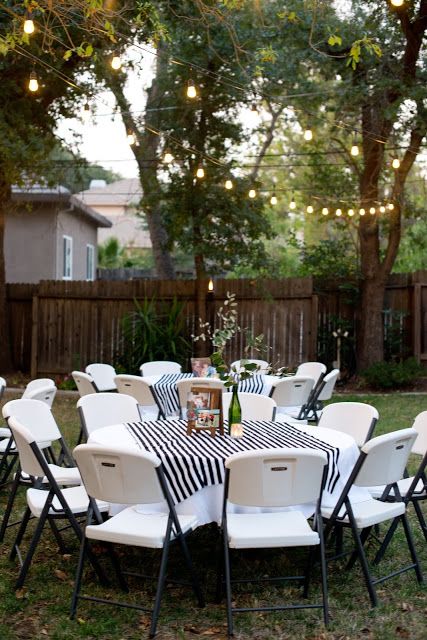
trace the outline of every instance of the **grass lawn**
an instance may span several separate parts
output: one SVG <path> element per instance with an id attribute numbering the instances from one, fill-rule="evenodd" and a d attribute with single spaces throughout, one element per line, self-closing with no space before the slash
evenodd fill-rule
<path id="1" fill-rule="evenodd" d="M 72 535 L 67 533 L 70 549 L 65 556 L 60 555 L 50 529 L 45 530 L 23 590 L 16 595 L 13 587 L 18 571 L 18 563 L 7 560 L 14 533 L 11 527 L 0 549 L 0 640 L 47 638 L 68 640 L 80 638 L 118 640 L 148 637 L 149 615 L 140 612 L 80 602 L 76 621 L 68 618 L 78 547 Z M 282 639 L 304 638 L 312 640 L 383 639 L 405 638 L 424 640 L 427 636 L 427 589 L 417 584 L 414 572 L 404 574 L 377 586 L 380 605 L 372 610 L 358 565 L 349 572 L 344 571 L 344 562 L 337 561 L 329 563 L 329 586 L 331 622 L 327 631 L 322 624 L 320 609 L 277 613 L 240 614 L 235 616 L 235 638 Z M 204 585 L 207 599 L 207 608 L 197 609 L 191 590 L 183 586 L 167 588 L 161 610 L 157 636 L 159 640 L 191 638 L 226 638 L 225 604 L 217 605 L 214 601 L 216 528 L 210 525 L 197 530 L 189 539 L 190 549 Z M 368 402 L 376 407 L 381 415 L 375 435 L 412 425 L 415 416 L 427 408 L 427 395 L 396 394 L 391 395 L 337 396 L 334 400 L 354 400 Z M 293 551 L 287 555 L 277 550 L 234 552 L 232 563 L 235 575 L 264 576 L 269 574 L 271 566 L 285 571 L 290 560 L 293 567 L 303 556 Z M 268 603 L 279 604 L 301 594 L 290 587 L 265 586 L 242 586 L 234 592 L 240 606 L 254 606 Z M 53 412 L 69 444 L 74 445 L 80 427 L 75 404 L 78 397 L 59 393 L 54 401 Z M 157 571 L 157 553 L 123 548 L 123 564 L 144 572 Z M 380 566 L 381 574 L 407 563 L 409 553 L 399 532 Z M 138 603 L 150 602 L 155 590 L 149 583 L 135 582 L 126 598 Z M 89 568 L 85 576 L 83 591 L 94 595 L 122 597 L 120 593 L 100 588 Z M 427 576 L 427 546 L 410 508 L 411 521 L 422 566 Z M 179 549 L 172 547 L 170 573 L 181 574 Z M 312 583 L 311 599 L 320 602 L 319 577 L 317 572 Z M 7 499 L 7 489 L 3 488 L 0 498 L 0 508 L 2 513 Z M 24 493 L 21 489 L 21 508 L 24 503 Z M 14 397 L 9 393 L 4 400 Z"/>

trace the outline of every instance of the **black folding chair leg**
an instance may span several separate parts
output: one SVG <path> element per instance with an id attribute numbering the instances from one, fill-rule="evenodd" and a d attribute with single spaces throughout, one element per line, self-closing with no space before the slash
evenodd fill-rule
<path id="1" fill-rule="evenodd" d="M 373 561 L 373 564 L 376 565 L 381 561 L 390 543 L 398 524 L 398 520 L 396 517 L 392 522 L 382 542 L 380 547 L 377 552 Z"/>
<path id="2" fill-rule="evenodd" d="M 309 551 L 306 563 L 305 572 L 305 577 L 303 585 L 303 597 L 308 598 L 311 574 L 314 562 L 315 554 L 315 550 L 312 546 Z"/>
<path id="3" fill-rule="evenodd" d="M 231 587 L 231 573 L 229 552 L 228 543 L 228 537 L 226 532 L 224 531 L 223 535 L 224 555 L 224 569 L 225 585 L 226 597 L 227 619 L 228 636 L 233 635 L 232 604 Z"/>
<path id="4" fill-rule="evenodd" d="M 419 561 L 416 552 L 409 523 L 406 514 L 401 515 L 401 519 L 404 529 L 406 538 L 412 561 L 414 565 L 414 569 L 417 577 L 418 583 L 423 583 L 424 581 Z"/>
<path id="5" fill-rule="evenodd" d="M 51 529 L 57 542 L 59 550 L 61 554 L 65 554 L 68 553 L 68 548 L 67 548 L 55 522 L 53 519 L 49 518 L 48 521 Z"/>
<path id="6" fill-rule="evenodd" d="M 216 546 L 217 548 L 217 562 L 216 585 L 216 595 L 215 600 L 217 604 L 221 603 L 223 591 L 222 584 L 223 586 L 223 559 L 222 544 L 221 531 L 219 531 L 219 535 Z"/>
<path id="7" fill-rule="evenodd" d="M 6 508 L 4 513 L 0 530 L 0 543 L 4 540 L 5 533 L 8 526 L 10 516 L 14 504 L 15 498 L 18 488 L 20 481 L 20 472 L 21 471 L 17 470 L 10 491 Z"/>
<path id="8" fill-rule="evenodd" d="M 33 556 L 42 533 L 46 519 L 46 515 L 50 507 L 50 503 L 47 508 L 45 507 L 43 510 L 34 533 L 28 550 L 22 566 L 17 580 L 15 584 L 15 590 L 20 589 L 23 585 L 30 566 L 32 561 Z"/>
<path id="9" fill-rule="evenodd" d="M 413 503 L 414 508 L 421 528 L 423 532 L 426 542 L 427 540 L 427 526 L 425 518 L 422 512 L 421 506 L 417 500 L 414 500 Z"/>
<path id="10" fill-rule="evenodd" d="M 107 542 L 107 551 L 110 558 L 120 586 L 123 591 L 127 593 L 129 592 L 128 584 L 122 572 L 119 560 L 112 544 Z"/>
<path id="11" fill-rule="evenodd" d="M 321 570 L 322 590 L 323 614 L 325 627 L 329 622 L 328 594 L 327 571 L 326 552 L 323 531 L 321 524 L 319 527 L 320 549 Z"/>
<path id="12" fill-rule="evenodd" d="M 375 588 L 373 584 L 368 565 L 363 545 L 358 534 L 356 523 L 352 522 L 351 528 L 356 547 L 357 552 L 364 576 L 366 584 L 372 605 L 373 606 L 377 606 L 378 602 Z"/>
<path id="13" fill-rule="evenodd" d="M 357 551 L 355 549 L 351 555 L 346 565 L 345 569 L 350 571 L 353 567 L 357 559 L 358 555 Z M 372 528 L 373 527 L 368 527 L 364 529 L 363 530 L 360 535 L 360 539 L 363 546 L 364 546 L 367 539 Z"/>
<path id="14" fill-rule="evenodd" d="M 24 514 L 22 521 L 9 555 L 9 560 L 14 560 L 17 554 L 17 549 L 22 541 L 24 535 L 29 521 L 31 517 L 31 510 L 27 507 Z"/>
<path id="15" fill-rule="evenodd" d="M 75 616 L 77 609 L 78 597 L 80 592 L 82 576 L 87 547 L 88 545 L 87 538 L 83 536 L 80 547 L 78 562 L 76 572 L 75 584 L 74 586 L 71 604 L 70 617 L 72 620 Z"/>
<path id="16" fill-rule="evenodd" d="M 183 552 L 184 557 L 190 573 L 190 577 L 193 589 L 196 596 L 198 600 L 199 607 L 204 607 L 205 603 L 204 599 L 199 582 L 195 573 L 194 567 L 191 558 L 187 545 L 186 541 L 182 533 L 178 538 L 181 547 Z"/>
<path id="17" fill-rule="evenodd" d="M 169 531 L 167 537 L 165 540 L 163 548 L 156 592 L 155 601 L 152 614 L 152 618 L 150 628 L 149 637 L 152 638 L 155 636 L 157 624 L 160 608 L 166 575 L 166 570 L 167 566 L 170 541 Z"/>

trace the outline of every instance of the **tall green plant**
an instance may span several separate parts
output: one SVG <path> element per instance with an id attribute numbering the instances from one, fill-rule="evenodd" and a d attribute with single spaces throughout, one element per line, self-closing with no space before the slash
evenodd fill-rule
<path id="1" fill-rule="evenodd" d="M 171 360 L 176 361 L 185 366 L 191 354 L 191 344 L 188 338 L 188 332 L 185 321 L 184 304 L 174 298 L 172 303 L 160 305 L 154 298 L 150 299 L 146 298 L 142 301 L 134 300 L 135 310 L 124 317 L 122 322 L 123 338 L 123 347 L 122 354 L 118 359 L 118 366 L 128 373 L 139 374 L 139 368 L 142 363 L 154 360 Z"/>

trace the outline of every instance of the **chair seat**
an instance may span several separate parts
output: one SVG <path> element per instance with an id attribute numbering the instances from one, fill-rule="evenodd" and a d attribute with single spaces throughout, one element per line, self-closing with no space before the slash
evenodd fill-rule
<path id="1" fill-rule="evenodd" d="M 356 522 L 357 527 L 361 529 L 378 524 L 388 519 L 392 519 L 405 513 L 405 504 L 402 502 L 395 502 L 391 503 L 373 499 L 371 499 L 352 504 L 352 507 Z M 322 516 L 327 519 L 332 515 L 333 507 L 322 507 Z M 339 521 L 349 524 L 349 518 L 347 516 Z"/>
<path id="2" fill-rule="evenodd" d="M 81 478 L 80 473 L 77 467 L 73 467 L 69 468 L 59 466 L 55 464 L 48 464 L 49 467 L 55 479 L 59 485 L 81 485 Z M 21 481 L 26 482 L 31 482 L 31 479 L 29 475 L 21 471 Z M 44 484 L 48 483 L 48 479 L 45 476 L 42 480 L 43 485 Z"/>
<path id="3" fill-rule="evenodd" d="M 159 513 L 145 514 L 138 512 L 138 506 L 134 505 L 125 509 L 103 523 L 99 525 L 90 525 L 86 527 L 86 537 L 92 539 L 108 542 L 153 548 L 162 548 L 164 543 L 168 518 L 168 513 Z M 178 517 L 182 531 L 185 533 L 195 528 L 198 523 L 196 515 L 180 515 Z"/>
<path id="4" fill-rule="evenodd" d="M 84 486 L 80 486 L 62 489 L 62 493 L 73 514 L 84 513 L 87 511 L 89 500 Z M 27 502 L 32 514 L 36 517 L 40 517 L 49 492 L 41 489 L 31 488 L 27 490 Z M 63 511 L 62 507 L 57 497 L 55 496 L 52 503 L 52 506 L 49 511 L 49 515 L 61 515 Z M 97 501 L 98 507 L 101 511 L 108 511 L 110 505 L 105 502 Z"/>
<path id="5" fill-rule="evenodd" d="M 312 530 L 304 515 L 299 511 L 241 514 L 227 514 L 227 531 L 230 548 L 270 548 L 277 547 L 310 546 L 320 544 L 318 532 Z"/>
<path id="6" fill-rule="evenodd" d="M 289 415 L 285 413 L 276 413 L 275 420 L 275 422 L 281 423 L 285 423 L 298 425 L 308 425 L 308 420 L 306 419 L 300 419 L 300 420 L 295 416 Z"/>
<path id="7" fill-rule="evenodd" d="M 11 432 L 9 428 L 5 427 L 0 427 L 0 438 L 10 438 L 11 436 Z"/>
<path id="8" fill-rule="evenodd" d="M 401 496 L 405 497 L 413 481 L 414 477 L 411 477 L 402 479 L 397 483 Z M 368 487 L 370 494 L 375 498 L 381 498 L 384 492 L 385 486 L 380 486 Z M 417 485 L 416 489 L 414 493 L 416 497 L 426 497 L 426 492 L 422 480 L 420 480 Z"/>
<path id="9" fill-rule="evenodd" d="M 141 417 L 141 421 L 155 421 L 158 419 L 159 409 L 156 405 L 148 406 L 142 405 L 138 405 L 139 412 Z"/>

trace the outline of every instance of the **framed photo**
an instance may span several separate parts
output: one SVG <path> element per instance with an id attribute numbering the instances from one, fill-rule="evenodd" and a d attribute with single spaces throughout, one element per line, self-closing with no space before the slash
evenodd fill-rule
<path id="1" fill-rule="evenodd" d="M 200 358 L 191 358 L 191 366 L 194 377 L 208 377 L 217 372 L 212 365 L 210 357 L 202 357 Z"/>
<path id="2" fill-rule="evenodd" d="M 194 431 L 209 430 L 213 437 L 218 429 L 223 436 L 222 398 L 222 389 L 206 386 L 200 386 L 194 385 L 188 394 L 187 405 L 187 434 L 189 435 Z"/>

